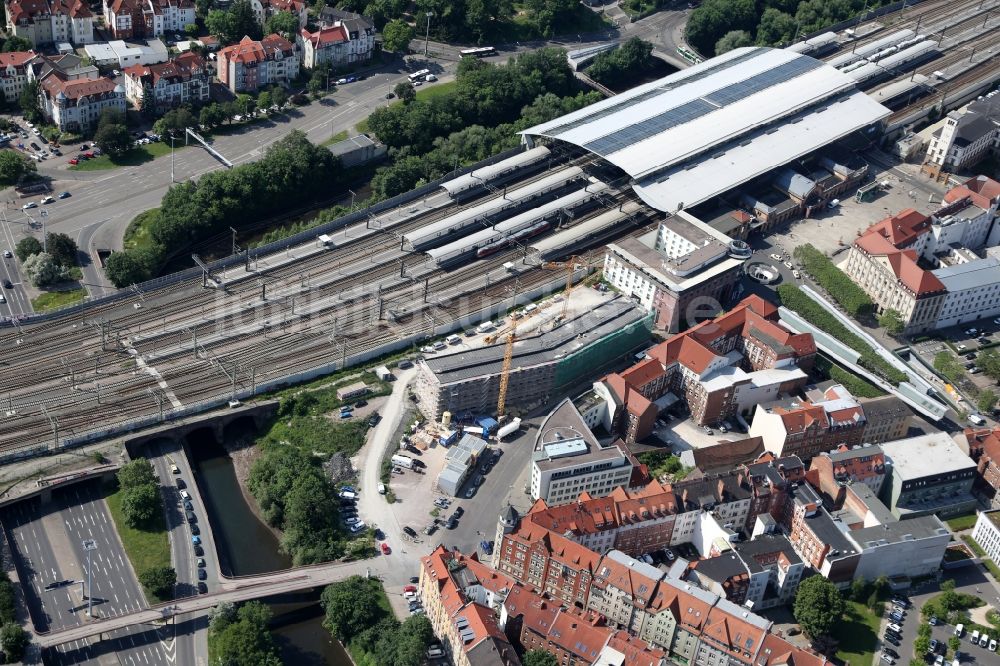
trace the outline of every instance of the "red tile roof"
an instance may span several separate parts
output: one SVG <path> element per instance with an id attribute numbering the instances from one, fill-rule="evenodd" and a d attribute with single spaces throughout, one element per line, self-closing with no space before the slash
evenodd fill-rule
<path id="1" fill-rule="evenodd" d="M 64 81 L 54 74 L 45 78 L 41 83 L 41 87 L 53 100 L 60 92 L 70 99 L 78 100 L 84 97 L 112 93 L 117 85 L 112 80 L 102 77 L 95 79 L 80 79 Z"/>
<path id="2" fill-rule="evenodd" d="M 949 190 L 943 198 L 944 203 L 949 204 L 969 196 L 973 204 L 985 210 L 991 207 L 992 202 L 1000 198 L 1000 183 L 986 176 L 981 175 L 972 178 L 965 183 Z"/>
<path id="3" fill-rule="evenodd" d="M 340 43 L 349 41 L 349 35 L 347 29 L 342 25 L 337 25 L 332 27 L 322 28 L 314 33 L 311 33 L 303 28 L 300 33 L 304 41 L 311 42 L 314 48 L 322 48 L 331 44 Z"/>
<path id="4" fill-rule="evenodd" d="M 651 382 L 660 378 L 664 375 L 664 370 L 661 364 L 655 359 L 651 358 L 639 362 L 621 373 L 622 378 L 628 383 L 635 387 L 640 388 Z"/>
<path id="5" fill-rule="evenodd" d="M 702 634 L 702 638 L 709 638 L 714 644 L 730 654 L 745 660 L 747 655 L 754 656 L 760 648 L 767 633 L 765 629 L 755 626 L 729 613 L 718 607 L 713 607 L 709 612 Z"/>
<path id="6" fill-rule="evenodd" d="M 219 52 L 219 57 L 229 61 L 239 62 L 245 64 L 264 61 L 273 58 L 277 52 L 290 52 L 294 50 L 294 46 L 287 40 L 276 34 L 271 34 L 258 41 L 253 40 L 249 36 L 245 36 L 239 43 L 225 48 Z"/>
<path id="7" fill-rule="evenodd" d="M 34 51 L 24 51 L 0 53 L 0 67 L 5 67 L 12 66 L 16 68 L 22 67 L 36 55 Z"/>
<path id="8" fill-rule="evenodd" d="M 911 244 L 924 233 L 928 233 L 931 226 L 931 219 L 912 208 L 903 210 L 895 215 L 885 218 L 868 228 L 863 235 L 876 233 L 899 250 Z"/>
<path id="9" fill-rule="evenodd" d="M 872 233 L 870 230 L 854 241 L 855 245 L 870 255 L 877 256 L 885 256 L 893 273 L 910 291 L 919 296 L 925 294 L 945 291 L 945 286 L 934 274 L 919 267 L 915 252 L 911 250 L 899 250 L 879 232 Z"/>
<path id="10" fill-rule="evenodd" d="M 753 666 L 823 666 L 829 663 L 826 658 L 807 650 L 793 645 L 780 636 L 773 634 L 767 634 L 764 639 L 757 657 L 753 662 Z"/>

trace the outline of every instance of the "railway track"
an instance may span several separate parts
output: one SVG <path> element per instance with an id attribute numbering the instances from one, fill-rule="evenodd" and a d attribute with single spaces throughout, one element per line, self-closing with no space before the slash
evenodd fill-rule
<path id="1" fill-rule="evenodd" d="M 174 404 L 193 405 L 237 393 L 330 363 L 331 359 L 359 357 L 394 340 L 429 334 L 435 326 L 505 303 L 515 289 L 520 292 L 562 280 L 548 271 L 528 270 L 515 277 L 502 270 L 505 262 L 522 258 L 517 248 L 448 272 L 429 265 L 425 257 L 398 250 L 398 234 L 455 212 L 453 205 L 387 228 L 310 258 L 276 269 L 264 276 L 270 293 L 285 294 L 276 302 L 253 306 L 259 295 L 258 279 L 235 285 L 225 295 L 202 290 L 196 278 L 183 286 L 186 298 L 177 298 L 178 287 L 142 294 L 143 307 L 133 310 L 131 303 L 119 303 L 77 316 L 9 332 L 0 338 L 0 349 L 15 349 L 23 353 L 10 354 L 0 395 L 0 453 L 61 440 L 170 411 Z M 186 328 L 222 328 L 257 322 L 266 317 L 274 319 L 270 328 L 221 337 L 215 344 L 199 344 L 196 358 L 192 339 L 186 340 Z M 144 371 L 136 359 L 155 355 L 157 348 L 186 345 L 175 358 L 156 365 L 156 377 Z M 380 260 L 339 280 L 328 277 L 332 270 L 356 269 L 368 255 Z M 291 311 L 290 295 L 304 282 L 309 288 L 298 297 L 299 314 Z M 353 289 L 359 292 L 341 302 L 323 301 Z M 385 280 L 385 290 L 362 289 L 380 279 Z M 399 280 L 400 261 L 407 276 Z"/>

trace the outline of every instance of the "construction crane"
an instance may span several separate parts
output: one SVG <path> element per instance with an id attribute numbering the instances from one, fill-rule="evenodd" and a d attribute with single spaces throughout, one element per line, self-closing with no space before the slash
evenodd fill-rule
<path id="1" fill-rule="evenodd" d="M 568 313 L 569 298 L 573 287 L 573 276 L 576 265 L 576 261 L 582 257 L 574 255 L 562 262 L 544 262 L 543 268 L 551 270 L 565 269 L 567 273 L 566 276 L 566 285 L 564 293 L 563 305 L 560 319 L 565 320 Z"/>
<path id="2" fill-rule="evenodd" d="M 516 329 L 512 329 L 506 336 L 506 340 L 503 360 L 500 373 L 500 382 L 497 407 L 498 421 L 502 423 L 505 417 L 505 405 L 513 354 L 513 348 L 516 337 Z"/>

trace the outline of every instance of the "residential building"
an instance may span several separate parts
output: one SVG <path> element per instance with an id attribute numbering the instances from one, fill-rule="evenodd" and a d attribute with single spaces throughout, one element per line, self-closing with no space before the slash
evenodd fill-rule
<path id="1" fill-rule="evenodd" d="M 777 324 L 777 307 L 756 296 L 745 298 L 728 313 L 706 321 L 648 350 L 645 359 L 627 371 L 609 375 L 594 386 L 596 393 L 607 396 L 607 429 L 630 444 L 649 435 L 660 412 L 681 397 L 690 409 L 692 419 L 699 425 L 716 424 L 737 414 L 746 415 L 758 404 L 797 390 L 805 384 L 816 353 L 816 347 L 810 334 L 793 334 Z"/>
<path id="2" fill-rule="evenodd" d="M 40 105 L 44 116 L 63 132 L 84 133 L 95 127 L 102 113 L 109 108 L 124 113 L 126 109 L 125 87 L 105 77 L 99 76 L 95 67 L 81 67 L 80 59 L 75 56 L 60 56 L 53 58 L 43 56 L 32 62 L 30 77 L 39 80 Z"/>
<path id="3" fill-rule="evenodd" d="M 593 497 L 600 497 L 610 494 L 615 487 L 628 486 L 634 470 L 639 464 L 621 441 L 608 446 L 602 446 L 584 422 L 572 401 L 568 398 L 561 401 L 539 426 L 531 461 L 530 484 L 532 500 L 542 499 L 548 504 L 559 504 L 572 501 L 584 492 Z"/>
<path id="4" fill-rule="evenodd" d="M 193 0 L 103 0 L 103 13 L 107 27 L 117 39 L 135 39 L 160 37 L 164 35 L 184 35 L 187 24 L 196 24 L 196 8 Z"/>
<path id="5" fill-rule="evenodd" d="M 520 666 L 520 661 L 514 649 L 498 625 L 495 610 L 499 608 L 513 584 L 510 580 L 480 563 L 474 554 L 468 557 L 439 545 L 431 554 L 421 559 L 418 593 L 435 634 L 440 637 L 451 662 L 457 666 Z"/>
<path id="6" fill-rule="evenodd" d="M 209 99 L 211 70 L 206 68 L 206 62 L 201 56 L 192 52 L 177 56 L 167 63 L 150 65 L 135 65 L 122 70 L 125 77 L 126 98 L 136 107 L 140 109 L 147 100 L 147 93 L 155 106 L 155 112 L 159 114 L 182 105 L 206 103 Z"/>
<path id="7" fill-rule="evenodd" d="M 976 428 L 966 428 L 963 434 L 969 449 L 969 456 L 976 464 L 977 476 L 974 488 L 976 494 L 990 501 L 993 508 L 1000 508 L 1000 429 Z"/>
<path id="8" fill-rule="evenodd" d="M 26 39 L 35 47 L 57 43 L 68 42 L 75 45 L 89 44 L 94 41 L 93 29 L 94 17 L 85 0 L 6 0 L 7 33 Z"/>
<path id="9" fill-rule="evenodd" d="M 1000 511 L 994 510 L 990 511 L 979 511 L 976 522 L 971 535 L 973 539 L 985 552 L 985 556 L 995 562 L 1000 560 Z"/>
<path id="10" fill-rule="evenodd" d="M 963 452 L 947 433 L 936 432 L 931 434 L 883 443 L 881 447 L 886 457 L 886 463 L 890 469 L 881 496 L 897 518 L 933 514 L 944 516 L 968 512 L 975 506 L 975 500 L 971 493 L 972 486 L 976 476 L 976 463 Z"/>
<path id="11" fill-rule="evenodd" d="M 374 28 L 369 27 L 365 31 L 352 33 L 345 22 L 337 22 L 332 25 L 320 28 L 313 33 L 302 27 L 297 39 L 299 46 L 303 53 L 303 66 L 310 69 L 326 62 L 333 70 L 348 68 L 359 63 L 370 61 L 373 54 L 375 43 L 374 39 L 375 33 Z"/>
<path id="12" fill-rule="evenodd" d="M 809 480 L 829 500 L 827 504 L 834 508 L 841 508 L 846 498 L 846 488 L 855 484 L 864 484 L 876 496 L 880 494 L 886 477 L 885 455 L 879 446 L 869 444 L 849 446 L 844 444 L 831 451 L 819 453 L 811 459 Z"/>
<path id="13" fill-rule="evenodd" d="M 632 634 L 640 633 L 644 622 L 648 616 L 648 610 L 659 581 L 664 577 L 665 573 L 657 568 L 644 562 L 636 560 L 617 550 L 611 550 L 603 557 L 595 574 L 589 595 L 588 608 L 606 618 L 607 622 Z"/>
<path id="14" fill-rule="evenodd" d="M 941 170 L 953 172 L 962 170 L 973 166 L 997 148 L 997 143 L 1000 138 L 1000 97 L 994 92 L 981 99 L 969 104 L 964 111 L 955 110 L 949 113 L 942 127 L 935 131 L 930 140 L 925 159 L 926 163 Z"/>
<path id="15" fill-rule="evenodd" d="M 834 385 L 822 391 L 815 392 L 813 399 L 787 398 L 783 400 L 757 405 L 749 435 L 763 438 L 765 449 L 779 456 L 793 455 L 807 461 L 820 452 L 832 449 L 841 444 L 852 446 L 861 443 L 867 420 L 863 409 L 858 401 L 841 385 Z"/>
<path id="16" fill-rule="evenodd" d="M 847 486 L 844 507 L 832 514 L 824 507 L 822 497 L 808 484 L 799 484 L 788 489 L 781 505 L 776 505 L 772 513 L 787 532 L 790 543 L 803 560 L 822 575 L 840 587 L 847 587 L 856 577 L 871 581 L 881 576 L 892 577 L 901 576 L 916 577 L 930 575 L 938 570 L 951 537 L 950 533 L 937 516 L 925 515 L 899 521 L 865 484 Z"/>
<path id="17" fill-rule="evenodd" d="M 936 211 L 932 217 L 933 223 L 931 230 L 933 242 L 924 253 L 924 258 L 930 259 L 954 246 L 977 250 L 986 246 L 993 246 L 997 236 L 993 223 L 1000 200 L 1000 184 L 985 176 L 976 176 L 953 188 L 944 195 L 941 208 Z"/>
<path id="18" fill-rule="evenodd" d="M 276 85 L 286 85 L 299 74 L 299 60 L 295 45 L 276 34 L 270 34 L 258 42 L 246 36 L 237 44 L 221 49 L 218 53 L 218 68 L 217 75 L 220 81 L 234 93 L 251 92 Z"/>
<path id="19" fill-rule="evenodd" d="M 865 427 L 863 435 L 863 442 L 875 444 L 903 438 L 907 435 L 912 412 L 904 402 L 893 394 L 874 398 L 863 398 L 859 400 L 865 415 Z"/>
<path id="20" fill-rule="evenodd" d="M 698 561 L 691 573 L 690 578 L 706 589 L 737 604 L 759 611 L 781 605 L 788 605 L 794 600 L 805 565 L 786 537 L 778 534 L 761 534 L 749 540 L 732 543 L 731 549 L 717 556 Z"/>
<path id="21" fill-rule="evenodd" d="M 17 103 L 20 95 L 28 81 L 29 62 L 36 57 L 35 51 L 24 51 L 22 52 L 14 52 L 0 53 L 0 79 L 2 83 L 4 97 L 8 104 Z"/>
<path id="22" fill-rule="evenodd" d="M 250 0 L 252 10 L 259 23 L 263 26 L 266 26 L 267 21 L 276 14 L 283 11 L 293 14 L 298 19 L 298 26 L 300 29 L 305 27 L 308 21 L 308 4 L 302 0 Z"/>
<path id="23" fill-rule="evenodd" d="M 742 272 L 742 265 L 751 255 L 749 248 L 743 241 L 736 241 L 683 211 L 662 222 L 658 229 L 637 238 L 627 237 L 607 245 L 603 274 L 605 279 L 623 294 L 636 297 L 642 306 L 655 313 L 655 326 L 670 333 L 676 333 L 701 318 L 715 315 L 735 297 Z"/>
<path id="24" fill-rule="evenodd" d="M 920 267 L 917 261 L 930 238 L 930 218 L 912 209 L 907 209 L 872 226 L 853 242 L 844 266 L 843 271 L 868 294 L 880 310 L 892 309 L 898 312 L 905 324 L 903 333 L 912 334 L 934 329 L 946 295 L 946 287 L 933 273 Z"/>
<path id="25" fill-rule="evenodd" d="M 629 300 L 617 294 L 586 312 L 569 318 L 550 330 L 538 331 L 520 336 L 514 344 L 506 396 L 506 405 L 509 410 L 530 409 L 546 403 L 593 376 L 623 355 L 649 343 L 652 317 Z M 418 406 L 428 418 L 438 420 L 446 410 L 454 415 L 491 413 L 496 410 L 506 343 L 502 340 L 492 345 L 455 352 L 444 350 L 419 360 L 415 391 L 419 398 Z"/>
<path id="26" fill-rule="evenodd" d="M 944 328 L 985 318 L 993 318 L 1000 314 L 1000 259 L 993 257 L 986 257 L 939 268 L 931 272 L 944 285 L 946 293 L 934 328 Z"/>

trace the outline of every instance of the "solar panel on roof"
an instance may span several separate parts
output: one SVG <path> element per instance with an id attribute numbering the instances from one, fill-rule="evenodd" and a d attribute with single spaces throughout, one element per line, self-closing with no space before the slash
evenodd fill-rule
<path id="1" fill-rule="evenodd" d="M 596 121 L 671 91 L 676 88 L 704 78 L 717 72 L 740 64 L 748 60 L 760 56 L 769 49 L 755 48 L 728 60 L 711 65 L 696 73 L 654 88 L 629 98 L 621 100 L 619 104 L 612 104 L 600 110 L 577 119 L 550 128 L 543 133 L 547 136 L 556 137 L 579 127 Z"/>
<path id="2" fill-rule="evenodd" d="M 808 57 L 799 57 L 768 70 L 670 109 L 658 115 L 599 138 L 584 145 L 586 149 L 603 156 L 610 154 L 702 116 L 808 72 L 823 66 L 823 62 Z"/>

